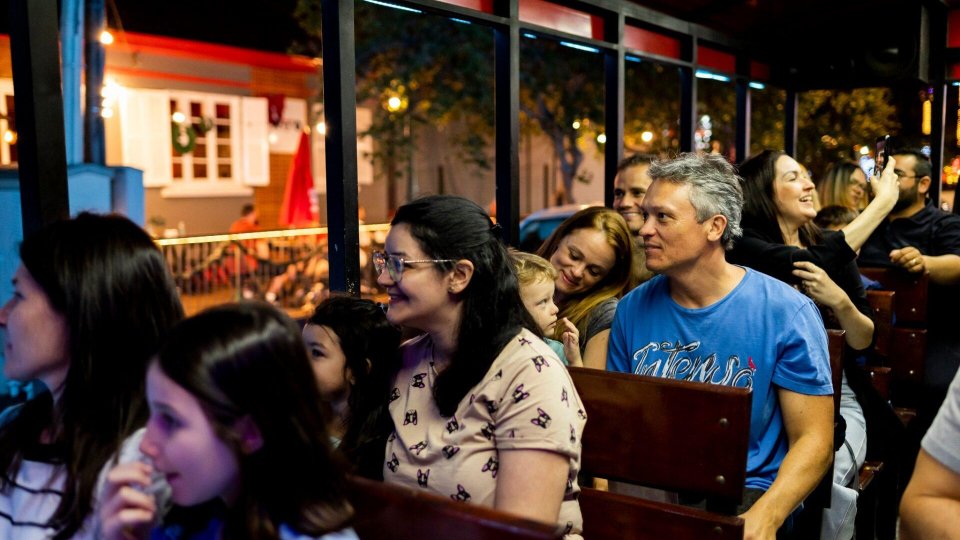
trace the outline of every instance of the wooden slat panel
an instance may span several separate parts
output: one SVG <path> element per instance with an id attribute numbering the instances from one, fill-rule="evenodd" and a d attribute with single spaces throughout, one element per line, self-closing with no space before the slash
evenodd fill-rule
<path id="1" fill-rule="evenodd" d="M 587 411 L 588 419 L 583 437 L 582 470 L 595 476 L 674 491 L 687 491 L 740 503 L 745 478 L 750 422 L 751 391 L 744 389 L 579 368 L 569 368 L 575 385 Z"/>
<path id="2" fill-rule="evenodd" d="M 743 538 L 743 520 L 737 517 L 727 516 L 686 507 L 651 501 L 613 493 L 584 488 L 581 494 L 580 502 L 584 520 L 584 538 L 591 540 L 619 540 L 623 539 L 638 540 L 699 540 L 703 539 L 730 540 L 739 540 Z"/>
<path id="3" fill-rule="evenodd" d="M 867 292 L 867 298 L 870 304 L 873 314 L 877 331 L 877 338 L 874 348 L 874 352 L 878 355 L 885 357 L 889 356 L 891 344 L 896 296 L 896 291 L 889 291 L 871 290 Z"/>
<path id="4" fill-rule="evenodd" d="M 427 492 L 360 478 L 351 478 L 348 483 L 348 493 L 356 513 L 352 525 L 361 540 L 414 540 L 437 539 L 487 540 L 556 540 L 563 536 L 562 528 L 521 518 L 486 507 L 452 501 Z"/>

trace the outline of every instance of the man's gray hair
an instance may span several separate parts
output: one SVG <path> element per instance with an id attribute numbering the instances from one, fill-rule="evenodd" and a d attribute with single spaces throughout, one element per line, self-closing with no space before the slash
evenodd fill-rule
<path id="1" fill-rule="evenodd" d="M 648 170 L 648 174 L 654 181 L 661 180 L 677 184 L 691 186 L 689 199 L 696 212 L 698 222 L 703 222 L 713 216 L 722 214 L 727 220 L 727 225 L 721 238 L 721 243 L 726 251 L 732 249 L 735 239 L 742 236 L 741 221 L 743 205 L 743 197 L 740 178 L 731 164 L 721 156 L 695 153 L 683 153 L 672 159 L 654 162 Z"/>

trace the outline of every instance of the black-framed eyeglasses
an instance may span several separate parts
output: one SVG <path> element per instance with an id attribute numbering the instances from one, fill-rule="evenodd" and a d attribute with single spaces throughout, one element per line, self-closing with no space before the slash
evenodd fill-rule
<path id="1" fill-rule="evenodd" d="M 375 269 L 378 276 L 386 269 L 391 280 L 398 283 L 401 281 L 404 269 L 408 267 L 412 264 L 421 263 L 436 263 L 456 262 L 451 259 L 432 259 L 406 260 L 402 257 L 398 255 L 390 255 L 382 251 L 375 251 L 373 254 L 373 260 Z"/>
<path id="2" fill-rule="evenodd" d="M 894 173 L 898 176 L 898 180 L 903 179 L 913 178 L 917 178 L 917 174 L 907 174 L 901 171 L 895 170 L 894 169 Z"/>

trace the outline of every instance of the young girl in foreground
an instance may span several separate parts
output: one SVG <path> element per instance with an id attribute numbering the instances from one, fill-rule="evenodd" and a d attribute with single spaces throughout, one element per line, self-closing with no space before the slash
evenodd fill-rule
<path id="1" fill-rule="evenodd" d="M 154 464 L 132 463 L 116 467 L 109 473 L 101 515 L 105 539 L 145 538 L 152 530 L 155 538 L 181 537 L 182 526 L 169 520 L 155 528 L 159 512 L 152 496 L 146 493 L 155 469 L 170 485 L 173 504 L 190 508 L 219 498 L 226 510 L 207 524 L 194 538 L 322 538 L 326 540 L 356 539 L 352 530 L 343 528 L 351 513 L 341 491 L 342 476 L 333 462 L 316 383 L 298 330 L 292 321 L 269 306 L 249 304 L 210 309 L 176 326 L 147 371 L 146 385 L 150 416 L 141 449 Z"/>
<path id="2" fill-rule="evenodd" d="M 544 340 L 566 365 L 582 368 L 583 364 L 579 347 L 579 332 L 576 326 L 565 317 L 561 319 L 557 318 L 558 308 L 554 302 L 555 282 L 558 276 L 557 270 L 545 259 L 536 255 L 510 249 L 510 255 L 515 268 L 520 289 L 520 295 L 524 306 L 536 322 L 544 336 Z M 550 338 L 558 326 L 564 329 L 562 333 L 562 342 Z"/>
<path id="3" fill-rule="evenodd" d="M 328 429 L 331 436 L 339 441 L 338 448 L 353 465 L 356 473 L 369 478 L 381 480 L 386 439 L 394 428 L 387 407 L 392 387 L 392 376 L 399 368 L 400 331 L 388 322 L 383 309 L 372 301 L 348 296 L 332 296 L 319 304 L 303 329 L 303 336 L 319 387 L 321 399 L 328 403 L 333 413 Z"/>

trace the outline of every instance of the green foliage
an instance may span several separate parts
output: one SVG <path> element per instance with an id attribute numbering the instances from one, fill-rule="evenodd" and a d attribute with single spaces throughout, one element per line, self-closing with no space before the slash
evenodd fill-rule
<path id="1" fill-rule="evenodd" d="M 866 88 L 849 91 L 831 90 L 819 90 L 800 93 L 798 105 L 798 160 L 812 170 L 815 175 L 822 175 L 828 165 L 837 160 L 859 158 L 854 149 L 854 145 L 871 144 L 880 135 L 899 132 L 900 126 L 890 90 L 885 88 Z"/>
<path id="2" fill-rule="evenodd" d="M 577 174 L 584 158 L 584 150 L 591 148 L 600 153 L 602 149 L 596 136 L 604 131 L 604 98 L 603 57 L 598 54 L 579 51 L 564 47 L 551 39 L 521 39 L 520 50 L 520 98 L 521 120 L 526 129 L 542 132 L 553 144 L 555 155 L 558 159 L 564 186 L 564 202 L 573 202 L 572 193 L 574 180 L 589 184 L 590 176 Z"/>
<path id="3" fill-rule="evenodd" d="M 491 167 L 489 151 L 494 122 L 493 34 L 491 30 L 478 25 L 457 24 L 444 17 L 408 13 L 357 1 L 355 5 L 355 36 L 358 103 L 370 105 L 373 111 L 372 125 L 366 133 L 377 142 L 372 159 L 393 170 L 410 157 L 417 144 L 417 128 L 424 125 L 446 128 L 445 135 L 464 161 L 485 168 Z M 295 16 L 312 40 L 310 50 L 318 50 L 321 37 L 320 0 L 299 0 Z M 401 98 L 402 106 L 397 110 L 388 110 L 387 100 L 393 96 Z"/>
<path id="4" fill-rule="evenodd" d="M 625 99 L 624 138 L 625 148 L 629 154 L 638 152 L 665 155 L 671 155 L 679 153 L 680 84 L 680 72 L 678 68 L 644 60 L 639 63 L 627 62 L 625 69 Z M 648 143 L 641 139 L 642 133 L 648 131 L 654 136 Z"/>

